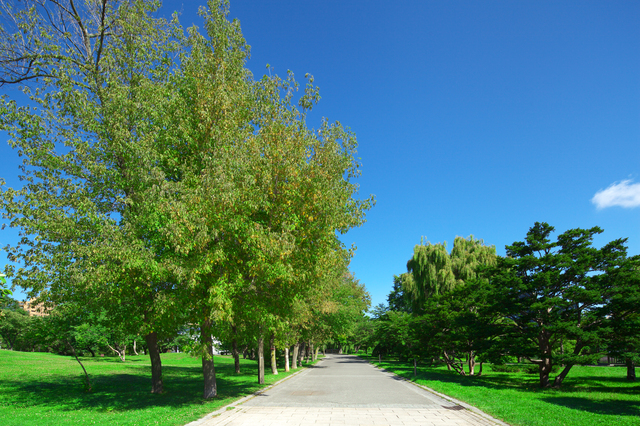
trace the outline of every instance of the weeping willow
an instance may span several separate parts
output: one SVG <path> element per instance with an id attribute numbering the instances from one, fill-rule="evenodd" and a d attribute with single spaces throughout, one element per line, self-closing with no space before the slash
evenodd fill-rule
<path id="1" fill-rule="evenodd" d="M 429 297 L 445 293 L 465 282 L 476 278 L 478 265 L 494 265 L 497 259 L 495 246 L 485 246 L 483 240 L 474 238 L 472 234 L 469 238 L 457 237 L 450 255 L 447 251 L 446 242 L 433 244 L 423 239 L 420 244 L 415 246 L 412 258 L 408 261 L 407 266 L 408 273 L 403 276 L 402 284 L 404 293 L 410 298 L 415 313 L 421 311 L 425 302 Z"/>

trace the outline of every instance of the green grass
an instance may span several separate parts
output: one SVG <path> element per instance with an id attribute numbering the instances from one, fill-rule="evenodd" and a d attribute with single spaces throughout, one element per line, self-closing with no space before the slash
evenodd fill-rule
<path id="1" fill-rule="evenodd" d="M 640 425 L 640 383 L 630 383 L 626 381 L 626 369 L 619 367 L 599 367 L 577 366 L 573 367 L 560 389 L 539 389 L 538 376 L 524 373 L 506 373 L 492 372 L 490 366 L 485 366 L 482 377 L 463 377 L 454 372 L 449 372 L 446 367 L 431 367 L 419 366 L 417 380 L 413 376 L 413 364 L 383 360 L 380 367 L 457 399 L 464 401 L 505 422 L 515 426 L 547 426 L 551 425 L 582 426 L 610 425 L 623 426 Z M 359 354 L 364 358 L 378 366 L 377 358 Z"/>
<path id="2" fill-rule="evenodd" d="M 197 419 L 263 387 L 257 384 L 257 370 L 256 361 L 241 359 L 241 375 L 234 374 L 233 358 L 226 356 L 215 356 L 218 395 L 215 399 L 207 401 L 202 398 L 203 385 L 201 360 L 185 354 L 162 354 L 163 374 L 165 393 L 161 395 L 151 395 L 150 363 L 148 356 L 128 356 L 125 364 L 115 357 L 96 358 L 86 357 L 81 358 L 91 378 L 94 391 L 90 393 L 84 393 L 82 369 L 74 358 L 45 353 L 29 353 L 0 350 L 0 425 L 6 426 L 85 425 L 182 425 Z M 265 379 L 266 385 L 273 383 L 293 373 L 284 373 L 284 368 L 279 366 L 279 375 L 271 375 L 268 366 Z"/>

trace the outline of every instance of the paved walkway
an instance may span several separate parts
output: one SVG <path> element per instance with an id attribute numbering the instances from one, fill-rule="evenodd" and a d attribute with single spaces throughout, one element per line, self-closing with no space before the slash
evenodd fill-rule
<path id="1" fill-rule="evenodd" d="M 330 355 L 315 366 L 300 373 L 220 414 L 194 422 L 187 426 L 215 426 L 346 425 L 390 425 L 461 426 L 465 425 L 484 426 L 505 424 L 463 403 L 438 396 L 435 392 L 426 390 L 390 373 L 380 370 L 371 364 L 354 356 L 344 355 Z"/>

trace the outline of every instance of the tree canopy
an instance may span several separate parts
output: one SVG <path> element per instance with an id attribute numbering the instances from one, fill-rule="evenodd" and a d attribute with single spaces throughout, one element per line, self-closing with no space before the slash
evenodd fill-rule
<path id="1" fill-rule="evenodd" d="M 314 307 L 315 299 L 342 290 L 332 282 L 346 273 L 352 252 L 336 236 L 362 224 L 374 198 L 359 199 L 354 179 L 360 175 L 355 135 L 339 123 L 322 122 L 317 130 L 307 128 L 306 114 L 320 98 L 311 75 L 298 97 L 299 86 L 291 72 L 284 78 L 274 75 L 255 81 L 245 66 L 250 51 L 237 21 L 228 21 L 229 1 L 212 0 L 199 11 L 205 25 L 202 33 L 194 27 L 184 31 L 176 16 L 169 21 L 156 17 L 160 3 L 147 1 L 55 2 L 32 0 L 13 5 L 2 3 L 5 20 L 0 28 L 0 84 L 19 84 L 32 103 L 26 108 L 4 94 L 0 100 L 0 129 L 9 132 L 11 145 L 23 156 L 21 188 L 3 188 L 0 196 L 4 216 L 21 234 L 21 241 L 6 248 L 13 265 L 6 266 L 6 273 L 32 296 L 53 306 L 76 306 L 109 316 L 113 326 L 145 337 L 152 363 L 152 392 L 163 392 L 158 338 L 174 334 L 188 323 L 198 328 L 200 334 L 192 350 L 202 357 L 206 399 L 217 394 L 212 352 L 216 323 L 230 321 L 257 338 L 259 351 L 265 334 L 281 329 L 301 303 Z"/>

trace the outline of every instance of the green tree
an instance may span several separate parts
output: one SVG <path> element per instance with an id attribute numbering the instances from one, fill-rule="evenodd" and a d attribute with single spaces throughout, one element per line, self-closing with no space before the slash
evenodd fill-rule
<path id="1" fill-rule="evenodd" d="M 406 281 L 412 280 L 412 275 L 405 273 L 400 275 L 394 275 L 393 280 L 393 286 L 392 290 L 387 297 L 387 302 L 390 310 L 410 313 L 412 312 L 411 305 L 411 301 L 408 294 L 406 294 L 404 288 L 411 288 L 411 284 L 402 284 Z"/>
<path id="2" fill-rule="evenodd" d="M 599 249 L 591 247 L 593 236 L 603 231 L 599 228 L 569 230 L 559 235 L 556 241 L 551 241 L 550 236 L 555 229 L 546 223 L 537 223 L 528 232 L 525 241 L 517 242 L 507 247 L 507 257 L 500 259 L 491 279 L 494 288 L 492 308 L 509 320 L 505 325 L 505 338 L 500 340 L 504 350 L 516 356 L 524 357 L 539 367 L 539 383 L 542 388 L 550 386 L 549 377 L 554 364 L 564 364 L 565 368 L 554 378 L 553 385 L 558 388 L 574 364 L 596 361 L 600 355 L 596 349 L 604 344 L 601 335 L 603 320 L 598 314 L 598 308 L 606 304 L 608 295 L 606 271 L 620 262 L 625 255 L 624 240 L 616 240 Z M 562 354 L 555 351 L 563 339 L 575 341 L 574 351 Z"/>
<path id="3" fill-rule="evenodd" d="M 436 358 L 443 358 L 449 369 L 453 369 L 461 375 L 475 375 L 476 358 L 480 357 L 480 368 L 477 374 L 482 374 L 482 362 L 489 360 L 494 361 L 500 361 L 499 353 L 494 352 L 495 342 L 500 337 L 502 318 L 500 314 L 493 309 L 493 302 L 492 287 L 489 281 L 483 278 L 473 278 L 460 284 L 450 291 L 437 296 L 433 296 L 425 302 L 424 314 L 416 319 L 422 332 L 422 345 L 426 354 Z M 468 367 L 465 372 L 465 363 Z"/>
<path id="4" fill-rule="evenodd" d="M 624 257 L 621 263 L 606 270 L 608 286 L 612 292 L 607 304 L 602 307 L 601 315 L 607 326 L 607 348 L 608 354 L 617 357 L 624 358 L 627 369 L 627 380 L 636 381 L 635 367 L 640 361 L 640 257 L 636 256 L 628 258 Z"/>
<path id="5" fill-rule="evenodd" d="M 19 285 L 53 304 L 74 303 L 110 308 L 125 304 L 137 307 L 143 315 L 119 317 L 117 308 L 112 318 L 145 335 L 152 363 L 152 393 L 162 393 L 161 365 L 157 345 L 156 329 L 165 321 L 172 283 L 171 265 L 167 264 L 167 249 L 158 232 L 164 220 L 158 213 L 158 186 L 167 179 L 175 178 L 167 169 L 164 154 L 174 141 L 162 136 L 168 126 L 165 113 L 172 101 L 169 79 L 175 64 L 172 59 L 181 45 L 181 30 L 177 23 L 153 18 L 160 3 L 147 1 L 53 2 L 34 0 L 17 3 L 2 3 L 4 18 L 0 30 L 0 84 L 30 84 L 21 88 L 32 103 L 29 108 L 21 107 L 4 95 L 0 101 L 0 129 L 9 132 L 11 145 L 20 151 L 24 159 L 22 169 L 24 186 L 18 189 L 3 188 L 2 206 L 11 226 L 21 229 L 21 240 L 17 245 L 6 248 L 10 260 L 25 265 L 16 271 L 11 264 L 4 270 Z"/>
<path id="6" fill-rule="evenodd" d="M 476 278 L 478 266 L 495 264 L 496 260 L 495 246 L 485 246 L 483 240 L 477 240 L 472 235 L 467 238 L 455 237 L 453 248 L 450 255 L 446 249 L 446 242 L 442 244 L 423 243 L 414 247 L 414 254 L 407 264 L 408 273 L 411 274 L 411 279 L 403 277 L 402 282 L 404 292 L 411 299 L 413 312 L 422 313 L 424 304 L 429 297 L 445 293 L 452 290 L 457 286 L 469 280 Z"/>
<path id="7" fill-rule="evenodd" d="M 419 357 L 422 353 L 419 340 L 419 336 L 416 330 L 416 324 L 415 317 L 407 312 L 397 311 L 388 311 L 379 319 L 376 327 L 375 336 L 377 344 L 374 350 L 374 354 L 387 355 L 395 353 L 401 358 L 408 359 Z"/>
<path id="8" fill-rule="evenodd" d="M 145 335 L 152 366 L 152 393 L 163 392 L 158 334 L 170 334 L 188 321 L 201 333 L 194 351 L 202 356 L 205 399 L 217 394 L 211 342 L 216 323 L 230 321 L 255 331 L 260 352 L 266 333 L 276 331 L 298 300 L 305 300 L 326 283 L 324 268 L 342 263 L 351 255 L 335 236 L 361 224 L 374 199 L 358 200 L 355 179 L 359 173 L 355 135 L 338 123 L 323 122 L 317 132 L 306 128 L 305 114 L 320 97 L 311 76 L 295 107 L 296 84 L 293 75 L 266 77 L 256 83 L 244 66 L 250 52 L 237 21 L 228 22 L 228 1 L 212 0 L 201 10 L 206 36 L 191 28 L 186 36 L 177 22 L 153 18 L 160 3 L 146 1 L 69 3 L 32 1 L 18 11 L 7 5 L 6 12 L 18 26 L 2 26 L 0 84 L 32 82 L 37 90 L 24 89 L 37 108 L 22 108 L 4 96 L 0 105 L 0 129 L 10 132 L 11 144 L 25 156 L 23 189 L 4 189 L 1 202 L 11 225 L 21 229 L 23 238 L 16 247 L 7 247 L 11 261 L 24 264 L 24 268 L 6 268 L 16 283 L 53 304 L 67 303 L 107 312 L 110 319 L 128 333 Z M 136 306 L 136 311 L 122 312 L 122 306 Z"/>
<path id="9" fill-rule="evenodd" d="M 3 307 L 0 311 L 0 336 L 9 347 L 9 350 L 20 349 L 22 345 L 22 341 L 26 338 L 32 325 L 32 319 L 29 315 L 15 300 L 9 299 L 3 303 Z"/>
<path id="10" fill-rule="evenodd" d="M 486 246 L 482 240 L 476 239 L 472 235 L 467 238 L 456 237 L 450 255 L 446 249 L 446 243 L 440 244 L 423 243 L 414 247 L 414 254 L 407 264 L 408 273 L 400 276 L 398 280 L 406 299 L 410 302 L 411 309 L 420 319 L 415 319 L 422 325 L 416 326 L 426 334 L 422 338 L 424 349 L 434 357 L 442 356 L 450 369 L 454 369 L 461 374 L 466 374 L 461 359 L 465 359 L 469 367 L 468 374 L 474 374 L 475 358 L 487 337 L 485 328 L 480 326 L 483 320 L 493 317 L 482 317 L 480 313 L 481 303 L 484 297 L 480 297 L 484 282 L 478 279 L 479 269 L 496 264 L 496 255 L 495 246 Z"/>

